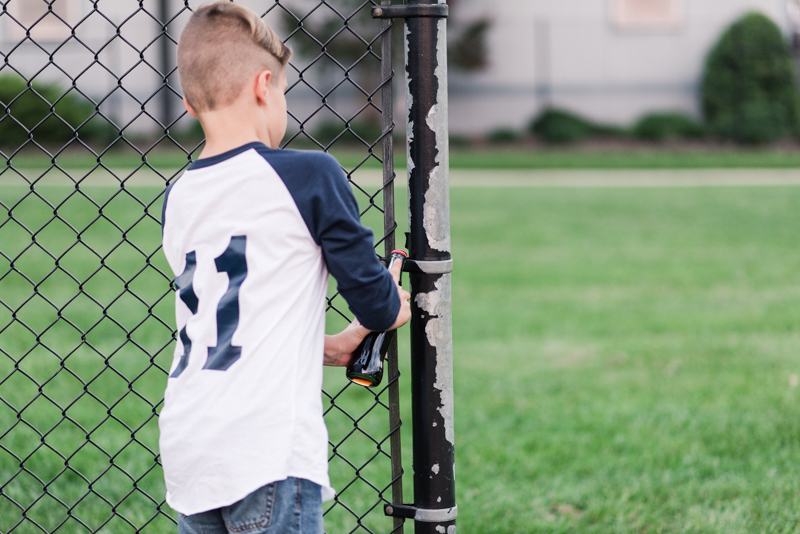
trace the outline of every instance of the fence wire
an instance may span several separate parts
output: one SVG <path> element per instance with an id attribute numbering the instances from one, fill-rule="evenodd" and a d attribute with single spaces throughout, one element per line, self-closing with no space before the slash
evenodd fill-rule
<path id="1" fill-rule="evenodd" d="M 203 135 L 183 110 L 174 62 L 176 39 L 197 2 L 192 1 L 0 0 L 0 156 L 0 402 L 0 533 L 174 533 L 175 513 L 167 506 L 157 444 L 157 421 L 175 342 L 173 279 L 159 246 L 162 194 L 200 152 Z M 376 228 L 376 245 L 383 254 L 395 246 L 392 153 L 391 22 L 375 22 L 368 16 L 374 0 L 254 0 L 247 3 L 283 34 L 296 53 L 288 70 L 290 129 L 286 146 L 327 150 L 339 157 L 358 197 L 364 221 Z M 400 532 L 403 525 L 383 516 L 382 504 L 402 498 L 396 352 L 393 348 L 388 379 L 378 392 L 346 384 L 342 369 L 326 370 L 324 398 L 330 438 L 330 474 L 339 495 L 325 507 L 327 532 Z M 332 330 L 347 323 L 346 304 L 333 292 L 329 296 L 328 319 Z"/>

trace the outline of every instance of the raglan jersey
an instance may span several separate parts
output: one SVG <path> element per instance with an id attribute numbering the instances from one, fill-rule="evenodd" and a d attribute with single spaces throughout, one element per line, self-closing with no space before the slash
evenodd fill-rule
<path id="1" fill-rule="evenodd" d="M 271 149 L 260 143 L 252 143 L 223 154 L 194 162 L 166 193 L 163 214 L 163 250 L 175 276 L 177 341 L 159 421 L 161 456 L 167 488 L 167 502 L 176 511 L 189 515 L 233 504 L 264 485 L 293 476 L 320 484 L 325 500 L 333 497 L 327 470 L 328 443 L 321 395 L 327 285 L 330 272 L 354 315 L 370 330 L 386 330 L 392 325 L 401 306 L 393 281 L 374 253 L 372 232 L 361 225 L 356 200 L 336 160 L 323 153 Z"/>

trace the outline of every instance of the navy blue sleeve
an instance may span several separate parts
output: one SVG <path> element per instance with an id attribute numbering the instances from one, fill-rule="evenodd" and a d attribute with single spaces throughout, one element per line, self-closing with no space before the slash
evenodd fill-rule
<path id="1" fill-rule="evenodd" d="M 378 260 L 374 251 L 372 231 L 361 225 L 357 203 L 347 180 L 339 165 L 334 158 L 325 153 L 269 149 L 265 147 L 259 150 L 286 185 L 315 241 L 322 249 L 328 269 L 338 283 L 338 290 L 362 325 L 373 331 L 382 331 L 392 327 L 400 308 L 400 302 L 394 282 L 388 271 Z"/>

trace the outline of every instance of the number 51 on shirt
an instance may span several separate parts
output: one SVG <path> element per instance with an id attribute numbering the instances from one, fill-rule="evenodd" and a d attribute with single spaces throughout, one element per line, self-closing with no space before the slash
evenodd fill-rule
<path id="1" fill-rule="evenodd" d="M 239 294 L 241 286 L 248 275 L 246 257 L 246 236 L 232 236 L 227 249 L 215 259 L 216 271 L 227 273 L 229 280 L 228 287 L 216 307 L 217 341 L 216 346 L 208 348 L 208 354 L 204 369 L 225 371 L 241 357 L 241 347 L 232 345 L 232 338 L 238 326 L 240 317 Z M 185 269 L 176 279 L 180 299 L 187 305 L 193 315 L 198 312 L 199 301 L 194 291 L 193 284 L 194 274 L 197 266 L 196 251 L 186 253 Z M 188 365 L 192 344 L 187 332 L 188 324 L 181 329 L 179 336 L 184 348 L 184 353 L 170 378 L 178 378 Z"/>

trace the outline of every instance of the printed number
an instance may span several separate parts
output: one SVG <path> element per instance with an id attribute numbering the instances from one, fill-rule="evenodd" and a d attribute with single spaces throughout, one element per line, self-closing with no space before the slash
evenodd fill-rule
<path id="1" fill-rule="evenodd" d="M 193 279 L 196 268 L 196 253 L 193 251 L 186 254 L 186 265 L 182 274 L 176 278 L 176 284 L 179 289 L 179 297 L 187 306 L 194 316 L 198 310 L 199 302 L 193 288 Z M 187 334 L 186 325 L 180 331 L 179 335 L 184 348 L 184 352 L 180 360 L 178 365 L 170 376 L 174 378 L 178 377 L 184 370 L 188 364 L 189 355 L 191 350 L 191 341 Z"/>
<path id="2" fill-rule="evenodd" d="M 208 349 L 208 354 L 204 369 L 225 371 L 241 357 L 241 347 L 232 345 L 232 338 L 238 327 L 240 317 L 239 294 L 241 286 L 248 275 L 246 257 L 246 236 L 233 236 L 227 248 L 215 261 L 217 271 L 226 273 L 229 279 L 228 288 L 218 304 L 216 312 L 217 326 L 217 345 Z M 182 274 L 176 278 L 180 298 L 194 315 L 198 312 L 199 302 L 193 288 L 193 280 L 196 267 L 196 253 L 193 251 L 186 254 L 186 266 Z M 186 325 L 179 333 L 185 351 L 170 378 L 178 378 L 187 367 L 191 348 L 191 341 L 186 332 Z"/>

